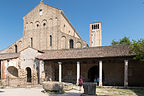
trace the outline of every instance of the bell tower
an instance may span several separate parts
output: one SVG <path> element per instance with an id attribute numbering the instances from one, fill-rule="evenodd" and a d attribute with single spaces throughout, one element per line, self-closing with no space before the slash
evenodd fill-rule
<path id="1" fill-rule="evenodd" d="M 96 22 L 94 23 L 90 23 L 90 47 L 95 47 L 102 46 L 102 23 L 100 22 Z"/>

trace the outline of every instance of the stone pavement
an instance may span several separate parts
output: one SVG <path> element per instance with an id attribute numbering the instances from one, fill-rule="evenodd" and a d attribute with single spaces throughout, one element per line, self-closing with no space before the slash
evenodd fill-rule
<path id="1" fill-rule="evenodd" d="M 0 96 L 81 96 L 79 95 L 83 92 L 79 92 L 81 91 L 75 89 L 67 92 L 64 94 L 59 94 L 55 95 L 57 94 L 49 95 L 45 93 L 45 94 L 40 91 L 44 91 L 43 90 L 42 88 L 7 88 L 5 89 L 0 89 Z"/>
<path id="2" fill-rule="evenodd" d="M 74 90 L 68 91 L 64 94 L 57 94 L 49 95 L 45 93 L 46 94 L 42 93 L 43 89 L 41 88 L 12 88 L 0 89 L 0 96 L 80 96 L 81 94 L 82 92 L 83 94 L 83 91 L 79 91 L 78 88 L 77 86 L 76 88 L 72 89 Z M 102 94 L 101 96 L 103 96 Z"/>

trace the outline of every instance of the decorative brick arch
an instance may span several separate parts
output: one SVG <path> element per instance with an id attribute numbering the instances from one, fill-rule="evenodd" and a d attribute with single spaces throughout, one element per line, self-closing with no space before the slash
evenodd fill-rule
<path id="1" fill-rule="evenodd" d="M 77 42 L 76 44 L 76 48 L 82 48 L 82 46 L 81 42 Z"/>
<path id="2" fill-rule="evenodd" d="M 47 27 L 48 23 L 47 25 L 47 20 L 45 18 L 42 22 L 42 28 L 43 28 Z"/>
<path id="3" fill-rule="evenodd" d="M 9 73 L 12 77 L 18 77 L 18 69 L 16 67 L 12 66 L 8 67 L 7 69 Z"/>
<path id="4" fill-rule="evenodd" d="M 41 28 L 40 27 L 40 23 L 41 22 L 37 21 L 35 23 L 35 29 Z"/>
<path id="5" fill-rule="evenodd" d="M 66 38 L 67 37 L 63 36 L 61 38 L 61 49 L 66 49 Z"/>

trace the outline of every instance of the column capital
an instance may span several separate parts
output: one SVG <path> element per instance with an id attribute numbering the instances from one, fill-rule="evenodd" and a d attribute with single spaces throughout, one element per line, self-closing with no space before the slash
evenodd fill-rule
<path id="1" fill-rule="evenodd" d="M 130 60 L 124 60 L 124 62 L 128 62 Z"/>
<path id="2" fill-rule="evenodd" d="M 80 61 L 77 61 L 77 64 L 80 64 Z"/>
<path id="3" fill-rule="evenodd" d="M 102 60 L 99 60 L 99 63 L 102 63 Z"/>
<path id="4" fill-rule="evenodd" d="M 62 64 L 62 62 L 58 62 L 58 64 Z"/>

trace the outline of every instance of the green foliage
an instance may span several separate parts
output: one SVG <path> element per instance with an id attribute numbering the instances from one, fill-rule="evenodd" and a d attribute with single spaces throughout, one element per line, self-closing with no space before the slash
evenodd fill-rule
<path id="1" fill-rule="evenodd" d="M 111 44 L 114 45 L 130 45 L 131 43 L 130 39 L 127 37 L 125 37 L 123 38 L 118 41 L 115 41 L 113 39 Z"/>
<path id="2" fill-rule="evenodd" d="M 144 62 L 144 40 L 142 39 L 141 39 L 137 41 L 135 40 L 133 40 L 132 44 L 131 42 L 130 51 L 131 54 L 136 54 L 136 57 L 135 55 L 134 60 L 138 60 L 142 62 Z"/>
<path id="3" fill-rule="evenodd" d="M 112 40 L 112 43 L 110 44 L 115 45 L 119 45 L 119 42 Z"/>
<path id="4" fill-rule="evenodd" d="M 122 45 L 130 45 L 131 43 L 130 39 L 127 37 L 125 37 L 121 39 L 120 40 L 119 44 Z"/>

